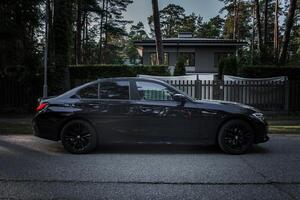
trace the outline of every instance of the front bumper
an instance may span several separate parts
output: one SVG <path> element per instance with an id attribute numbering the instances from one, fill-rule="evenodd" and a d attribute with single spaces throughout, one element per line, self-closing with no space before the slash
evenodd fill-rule
<path id="1" fill-rule="evenodd" d="M 259 143 L 263 143 L 268 141 L 269 140 L 269 136 L 267 135 L 263 136 L 265 137 L 257 137 L 255 142 L 256 144 Z"/>
<path id="2" fill-rule="evenodd" d="M 253 123 L 253 126 L 256 134 L 255 135 L 255 142 L 256 144 L 261 143 L 267 142 L 269 140 L 268 131 L 268 123 L 265 121 L 262 122 L 262 121 L 255 120 Z"/>

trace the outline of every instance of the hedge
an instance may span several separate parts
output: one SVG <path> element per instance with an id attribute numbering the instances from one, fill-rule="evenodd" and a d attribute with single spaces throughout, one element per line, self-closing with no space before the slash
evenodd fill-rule
<path id="1" fill-rule="evenodd" d="M 75 66 L 70 66 L 70 74 L 71 80 L 76 79 L 89 79 L 91 80 L 100 78 L 117 77 L 134 77 L 138 75 L 139 74 L 156 75 L 163 76 L 169 76 L 170 74 L 169 69 L 168 71 L 168 66 L 145 66 L 147 65 L 139 66 L 117 65 L 77 65 Z"/>
<path id="2" fill-rule="evenodd" d="M 263 78 L 281 76 L 287 76 L 289 80 L 300 80 L 300 67 L 282 66 L 284 67 L 278 66 L 244 66 L 239 69 L 238 75 L 242 77 L 251 78 Z"/>
<path id="3" fill-rule="evenodd" d="M 229 58 L 222 59 L 219 64 L 218 71 L 218 75 L 220 80 L 222 76 L 223 75 L 230 75 L 235 76 L 237 75 L 238 67 L 238 62 L 236 58 L 234 57 L 227 57 Z"/>

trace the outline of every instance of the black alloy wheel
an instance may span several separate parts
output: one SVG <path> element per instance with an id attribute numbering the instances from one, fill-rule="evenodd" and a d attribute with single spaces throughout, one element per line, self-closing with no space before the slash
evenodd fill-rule
<path id="1" fill-rule="evenodd" d="M 95 130 L 88 122 L 81 120 L 75 120 L 68 122 L 63 128 L 61 134 L 61 140 L 64 147 L 68 152 L 76 154 L 81 154 L 90 152 L 96 148 L 97 142 L 97 138 Z"/>
<path id="2" fill-rule="evenodd" d="M 254 133 L 251 127 L 247 122 L 240 120 L 232 120 L 224 124 L 220 130 L 218 137 L 218 143 L 220 147 L 224 152 L 232 154 L 242 154 L 246 152 L 252 145 L 254 141 Z"/>

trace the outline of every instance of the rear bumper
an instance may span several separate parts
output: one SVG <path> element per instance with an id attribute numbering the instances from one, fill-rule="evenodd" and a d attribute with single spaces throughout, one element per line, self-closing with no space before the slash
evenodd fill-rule
<path id="1" fill-rule="evenodd" d="M 50 120 L 43 117 L 38 114 L 37 114 L 32 121 L 32 125 L 34 136 L 39 137 L 45 139 L 56 141 L 60 140 L 59 135 L 59 125 Z"/>

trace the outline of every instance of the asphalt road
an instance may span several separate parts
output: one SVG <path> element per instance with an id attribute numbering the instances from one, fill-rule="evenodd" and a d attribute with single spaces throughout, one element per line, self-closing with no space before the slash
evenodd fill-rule
<path id="1" fill-rule="evenodd" d="M 29 135 L 20 135 L 16 136 L 0 136 L 0 198 L 23 199 L 194 199 L 281 199 L 300 199 L 300 136 L 287 136 L 273 135 L 268 143 L 255 146 L 252 151 L 245 155 L 234 156 L 224 154 L 215 147 L 167 146 L 110 146 L 101 148 L 91 155 L 72 155 L 65 152 L 60 143 L 43 140 Z"/>

